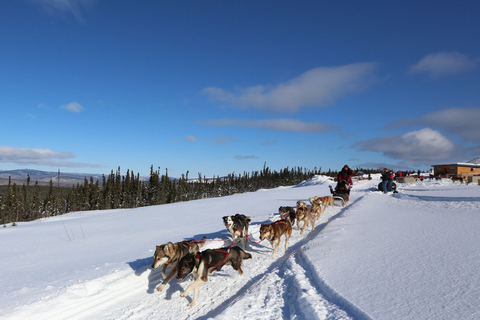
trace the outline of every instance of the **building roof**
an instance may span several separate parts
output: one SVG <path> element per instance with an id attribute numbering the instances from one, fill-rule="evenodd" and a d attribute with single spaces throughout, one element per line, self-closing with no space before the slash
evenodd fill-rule
<path id="1" fill-rule="evenodd" d="M 439 166 L 455 166 L 474 167 L 480 167 L 480 157 L 476 157 L 476 158 L 466 162 L 460 163 L 441 164 L 432 165 L 432 167 Z"/>
<path id="2" fill-rule="evenodd" d="M 480 157 L 476 157 L 476 158 L 469 161 L 468 162 L 468 163 L 475 164 L 480 164 Z"/>

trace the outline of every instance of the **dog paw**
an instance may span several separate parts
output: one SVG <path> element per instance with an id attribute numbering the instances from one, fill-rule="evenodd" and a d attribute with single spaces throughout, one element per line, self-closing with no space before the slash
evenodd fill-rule
<path id="1" fill-rule="evenodd" d="M 180 296 L 181 297 L 186 297 L 187 295 L 186 296 L 185 292 L 182 292 Z"/>
<path id="2" fill-rule="evenodd" d="M 195 302 L 193 302 L 187 305 L 190 307 L 191 307 L 195 306 Z"/>
<path id="3" fill-rule="evenodd" d="M 164 289 L 165 285 L 161 284 L 163 285 L 160 285 L 155 289 L 160 292 Z"/>

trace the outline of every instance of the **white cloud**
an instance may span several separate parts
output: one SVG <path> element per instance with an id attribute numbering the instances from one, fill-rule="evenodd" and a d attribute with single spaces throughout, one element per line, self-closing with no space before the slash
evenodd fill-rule
<path id="1" fill-rule="evenodd" d="M 76 156 L 70 152 L 54 152 L 49 149 L 42 149 L 34 148 L 36 149 L 20 148 L 15 148 L 7 146 L 0 146 L 0 162 L 8 162 L 28 160 L 59 158 L 63 159 L 68 158 L 73 158 Z"/>
<path id="2" fill-rule="evenodd" d="M 424 125 L 434 129 L 440 129 L 449 133 L 461 136 L 463 138 L 468 141 L 476 142 L 480 143 L 480 125 L 478 124 L 480 117 L 480 108 L 451 108 L 433 112 L 417 118 L 408 118 L 394 122 L 392 126 L 403 127 L 413 125 Z"/>
<path id="3" fill-rule="evenodd" d="M 105 166 L 93 164 L 79 163 L 63 160 L 77 157 L 71 152 L 55 152 L 49 149 L 45 149 L 35 148 L 31 149 L 27 148 L 16 148 L 8 146 L 0 146 L 0 163 L 12 163 L 24 165 L 40 165 L 58 167 L 76 167 L 74 168 L 91 167 L 97 168 Z"/>
<path id="4" fill-rule="evenodd" d="M 83 12 L 85 9 L 89 9 L 96 0 L 31 0 L 32 2 L 40 4 L 44 10 L 50 14 L 58 14 L 62 15 L 69 14 L 73 15 L 80 22 L 84 21 Z"/>
<path id="5" fill-rule="evenodd" d="M 479 59 L 472 60 L 465 55 L 455 52 L 439 52 L 441 53 L 430 54 L 426 56 L 410 68 L 410 73 L 427 73 L 434 77 L 449 75 L 464 72 L 476 68 L 479 63 Z"/>
<path id="6" fill-rule="evenodd" d="M 331 131 L 337 128 L 320 122 L 305 122 L 293 119 L 275 119 L 253 120 L 224 119 L 223 119 L 218 119 L 201 122 L 201 124 L 210 126 L 227 127 L 241 127 L 265 129 L 275 131 L 281 131 L 305 133 L 315 133 Z"/>
<path id="7" fill-rule="evenodd" d="M 72 102 L 65 105 L 62 105 L 61 108 L 67 110 L 71 112 L 79 113 L 83 111 L 84 109 L 85 108 L 78 103 L 76 102 Z"/>
<path id="8" fill-rule="evenodd" d="M 431 126 L 444 129 L 451 133 L 460 135 L 467 140 L 480 142 L 480 108 L 451 108 L 448 109 L 428 114 L 420 118 L 421 121 Z"/>
<path id="9" fill-rule="evenodd" d="M 311 107 L 317 108 L 326 106 L 347 95 L 364 89 L 373 83 L 373 74 L 375 67 L 375 63 L 359 63 L 335 67 L 323 67 L 312 69 L 289 81 L 272 86 L 260 85 L 240 89 L 235 93 L 229 92 L 221 88 L 210 87 L 203 90 L 211 99 L 230 104 L 236 107 L 245 108 L 253 108 L 273 113 L 296 112 L 304 108 Z"/>
<path id="10" fill-rule="evenodd" d="M 429 128 L 425 128 L 420 130 L 411 132 L 401 135 L 392 135 L 359 142 L 355 145 L 362 151 L 369 151 L 380 152 L 390 158 L 403 160 L 406 163 L 415 163 L 424 164 L 448 158 L 454 153 L 456 149 L 453 143 L 439 132 Z"/>

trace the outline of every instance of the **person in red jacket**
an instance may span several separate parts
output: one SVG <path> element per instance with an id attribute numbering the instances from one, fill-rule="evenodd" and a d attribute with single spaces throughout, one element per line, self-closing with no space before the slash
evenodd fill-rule
<path id="1" fill-rule="evenodd" d="M 349 186 L 349 189 L 348 193 L 350 193 L 350 186 L 353 185 L 352 177 L 355 172 L 351 169 L 350 169 L 348 165 L 345 165 L 342 169 L 337 176 L 337 181 L 345 180 Z"/>

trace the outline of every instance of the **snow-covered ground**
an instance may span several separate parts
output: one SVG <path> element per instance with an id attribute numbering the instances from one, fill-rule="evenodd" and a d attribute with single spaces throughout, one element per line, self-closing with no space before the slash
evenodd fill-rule
<path id="1" fill-rule="evenodd" d="M 266 240 L 258 244 L 249 242 L 247 249 L 254 257 L 244 261 L 244 275 L 240 275 L 228 266 L 210 276 L 209 281 L 200 288 L 196 307 L 187 307 L 193 295 L 181 299 L 180 294 L 189 284 L 191 276 L 181 283 L 175 279 L 160 293 L 154 289 L 163 279 L 160 269 L 151 270 L 155 245 L 206 236 L 208 241 L 203 249 L 227 246 L 231 243 L 221 217 L 241 212 L 253 217 L 250 230 L 252 240 L 258 240 L 260 224 L 277 220 L 279 206 L 294 206 L 297 200 L 308 202 L 308 197 L 329 195 L 328 186 L 335 184 L 325 177 L 318 176 L 299 185 L 217 198 L 143 208 L 72 213 L 67 215 L 0 228 L 0 319 L 256 319 L 480 319 L 480 185 L 453 184 L 450 180 L 398 184 L 399 193 L 385 195 L 375 190 L 379 177 L 354 183 L 349 206 L 329 208 L 323 213 L 314 231 L 301 234 L 295 225 L 287 252 L 282 243 L 275 259 L 271 259 L 272 249 Z"/>

